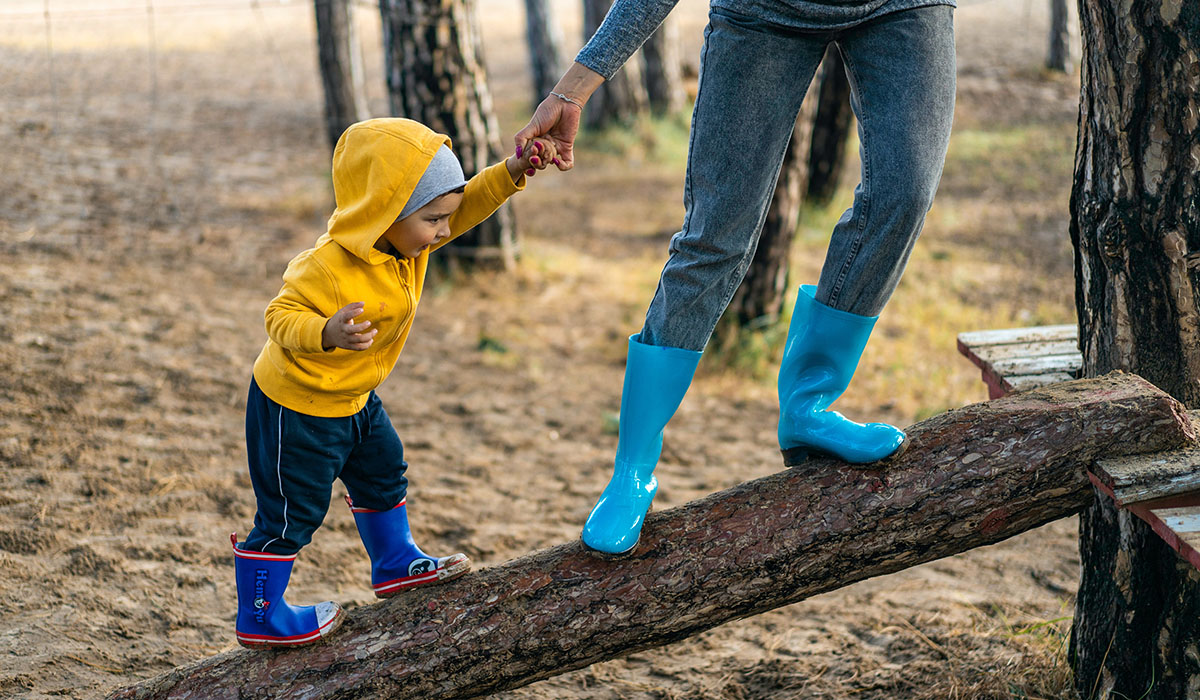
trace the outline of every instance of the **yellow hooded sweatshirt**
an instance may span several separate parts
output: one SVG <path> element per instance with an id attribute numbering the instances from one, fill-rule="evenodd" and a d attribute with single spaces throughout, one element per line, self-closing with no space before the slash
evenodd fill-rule
<path id="1" fill-rule="evenodd" d="M 468 181 L 461 204 L 448 220 L 452 236 L 412 259 L 384 253 L 373 246 L 397 218 L 440 146 L 450 146 L 450 139 L 413 120 L 383 117 L 352 125 L 340 138 L 333 155 L 333 179 L 336 207 L 325 232 L 312 248 L 297 255 L 287 266 L 280 292 L 265 310 L 265 322 L 268 339 L 254 365 L 253 376 L 264 394 L 285 407 L 313 416 L 338 417 L 356 414 L 392 370 L 409 334 L 423 287 L 430 252 L 485 220 L 510 196 L 524 187 L 524 177 L 515 185 L 503 162 L 489 167 Z M 327 352 L 322 349 L 322 332 L 327 320 L 344 306 L 361 300 L 366 306 L 355 322 L 370 321 L 377 333 L 371 346 L 362 352 L 337 348 Z"/>

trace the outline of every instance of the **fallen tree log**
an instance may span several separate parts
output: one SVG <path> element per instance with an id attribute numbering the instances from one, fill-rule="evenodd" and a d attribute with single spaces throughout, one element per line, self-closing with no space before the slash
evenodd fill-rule
<path id="1" fill-rule="evenodd" d="M 420 590 L 350 612 L 344 627 L 325 644 L 285 652 L 231 651 L 115 692 L 110 698 L 445 698 L 468 698 L 515 687 L 604 660 L 678 640 L 732 620 L 771 610 L 855 582 L 995 542 L 1083 509 L 1093 498 L 1086 468 L 1098 458 L 1171 449 L 1196 441 L 1187 413 L 1179 403 L 1135 375 L 1115 373 L 1102 378 L 1069 382 L 951 411 L 910 427 L 910 449 L 884 470 L 858 470 L 833 460 L 818 460 L 649 516 L 641 543 L 630 558 L 609 561 L 590 554 L 578 542 L 557 546 L 478 572 L 440 588 Z"/>

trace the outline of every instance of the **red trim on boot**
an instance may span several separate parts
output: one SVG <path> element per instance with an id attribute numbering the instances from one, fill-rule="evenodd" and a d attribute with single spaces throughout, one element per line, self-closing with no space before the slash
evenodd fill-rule
<path id="1" fill-rule="evenodd" d="M 364 513 L 372 513 L 387 512 L 383 511 L 370 509 L 354 506 L 350 496 L 346 494 L 345 501 L 350 508 L 351 512 Z M 403 499 L 395 506 L 391 510 L 405 506 L 406 502 L 406 498 Z"/>
<path id="2" fill-rule="evenodd" d="M 345 610 L 339 609 L 337 614 L 314 632 L 284 637 L 279 637 L 264 635 L 256 635 L 237 632 L 236 634 L 239 644 L 246 647 L 269 647 L 292 646 L 303 646 L 319 639 L 341 624 Z"/>
<path id="3" fill-rule="evenodd" d="M 425 584 L 452 580 L 470 571 L 470 559 L 463 554 L 456 554 L 439 561 L 439 565 L 435 570 L 410 576 L 402 577 L 373 585 L 376 597 L 383 598 L 391 597 L 406 589 Z M 452 569 L 456 566 L 463 563 L 467 564 L 459 571 L 453 571 L 447 575 L 447 569 Z"/>
<path id="4" fill-rule="evenodd" d="M 258 552 L 242 549 L 238 547 L 236 531 L 230 537 L 236 558 L 277 561 L 294 561 L 298 554 L 286 555 L 273 554 L 264 552 Z"/>

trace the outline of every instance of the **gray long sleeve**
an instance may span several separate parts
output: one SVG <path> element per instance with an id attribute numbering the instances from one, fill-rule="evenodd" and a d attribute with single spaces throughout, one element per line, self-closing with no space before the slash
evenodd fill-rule
<path id="1" fill-rule="evenodd" d="M 576 57 L 576 61 L 603 76 L 606 80 L 611 78 L 620 68 L 642 45 L 659 26 L 679 0 L 615 0 L 601 25 Z"/>
<path id="2" fill-rule="evenodd" d="M 956 0 L 710 0 L 713 11 L 739 16 L 801 31 L 834 31 L 854 26 L 890 13 L 917 7 L 937 5 L 956 6 Z M 609 79 L 649 37 L 677 4 L 678 0 L 615 0 L 601 25 L 576 57 L 576 61 Z"/>

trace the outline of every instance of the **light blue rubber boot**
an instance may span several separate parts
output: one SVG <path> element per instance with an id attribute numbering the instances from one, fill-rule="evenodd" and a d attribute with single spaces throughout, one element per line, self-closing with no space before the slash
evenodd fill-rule
<path id="1" fill-rule="evenodd" d="M 619 555 L 631 552 L 639 540 L 642 525 L 657 489 L 657 482 L 653 474 L 662 449 L 664 428 L 677 409 L 691 382 L 702 353 L 683 349 L 646 345 L 639 341 L 639 334 L 630 337 L 620 413 L 618 445 L 615 459 L 613 476 L 588 518 L 582 532 L 582 541 L 590 548 L 609 555 Z"/>
<path id="2" fill-rule="evenodd" d="M 837 310 L 815 300 L 816 286 L 803 285 L 798 293 L 779 374 L 778 387 L 780 406 L 778 437 L 786 466 L 797 466 L 812 453 L 830 455 L 854 464 L 867 464 L 898 454 L 906 447 L 906 436 L 900 429 L 884 423 L 857 424 L 829 408 L 848 386 L 878 317 L 867 317 Z"/>

